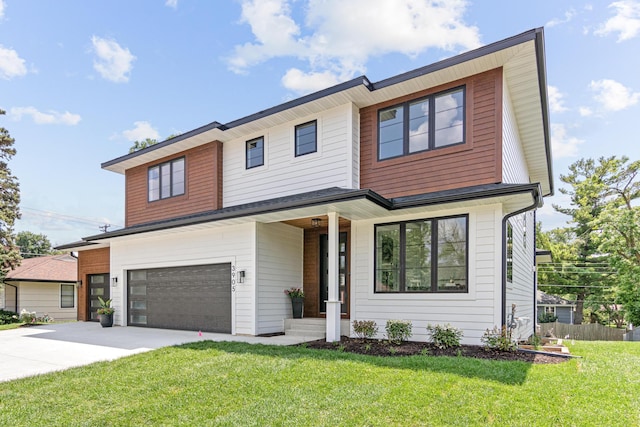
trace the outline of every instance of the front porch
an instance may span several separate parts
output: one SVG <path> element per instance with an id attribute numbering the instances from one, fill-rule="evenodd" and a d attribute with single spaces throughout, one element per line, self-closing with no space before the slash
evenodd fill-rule
<path id="1" fill-rule="evenodd" d="M 326 338 L 326 318 L 307 318 L 297 319 L 289 318 L 284 321 L 285 336 L 300 337 L 305 341 L 309 341 Z M 340 336 L 350 336 L 350 319 L 340 319 Z"/>

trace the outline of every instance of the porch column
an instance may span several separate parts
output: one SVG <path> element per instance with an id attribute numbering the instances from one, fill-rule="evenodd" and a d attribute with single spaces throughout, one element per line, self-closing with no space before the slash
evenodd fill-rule
<path id="1" fill-rule="evenodd" d="M 328 299 L 326 302 L 326 338 L 327 342 L 333 342 L 340 341 L 340 331 L 341 303 L 339 297 L 339 273 L 338 264 L 339 242 L 339 214 L 331 211 L 328 215 Z"/>

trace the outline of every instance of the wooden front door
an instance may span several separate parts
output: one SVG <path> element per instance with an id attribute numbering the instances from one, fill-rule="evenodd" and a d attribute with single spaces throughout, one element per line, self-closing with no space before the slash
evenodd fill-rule
<path id="1" fill-rule="evenodd" d="M 89 289 L 89 320 L 94 321 L 98 321 L 99 317 L 97 313 L 98 308 L 100 308 L 100 303 L 97 297 L 101 297 L 104 301 L 110 299 L 110 292 L 109 273 L 99 274 L 88 275 Z"/>

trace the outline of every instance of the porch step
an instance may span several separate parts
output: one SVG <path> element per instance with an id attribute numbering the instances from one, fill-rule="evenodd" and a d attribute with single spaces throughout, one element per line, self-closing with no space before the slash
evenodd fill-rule
<path id="1" fill-rule="evenodd" d="M 284 322 L 285 335 L 306 337 L 310 340 L 321 339 L 326 338 L 326 319 L 320 318 L 311 318 L 295 319 L 287 318 Z M 349 335 L 349 320 L 343 319 L 341 322 L 341 335 Z"/>

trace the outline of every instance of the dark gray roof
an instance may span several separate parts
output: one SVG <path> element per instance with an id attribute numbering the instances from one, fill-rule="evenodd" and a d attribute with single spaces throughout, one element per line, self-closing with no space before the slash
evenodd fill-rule
<path id="1" fill-rule="evenodd" d="M 199 224 L 229 219 L 309 207 L 340 202 L 359 200 L 366 200 L 379 206 L 389 211 L 414 207 L 427 206 L 479 199 L 530 193 L 536 201 L 541 199 L 538 184 L 488 184 L 458 189 L 441 191 L 414 196 L 387 199 L 368 189 L 346 189 L 335 187 L 250 203 L 164 220 L 141 224 L 84 238 L 84 245 L 91 241 Z M 60 249 L 76 247 L 81 245 L 63 245 Z"/>
<path id="2" fill-rule="evenodd" d="M 537 303 L 543 305 L 574 305 L 572 301 L 567 300 L 558 296 L 548 294 L 542 291 L 537 290 Z"/>

